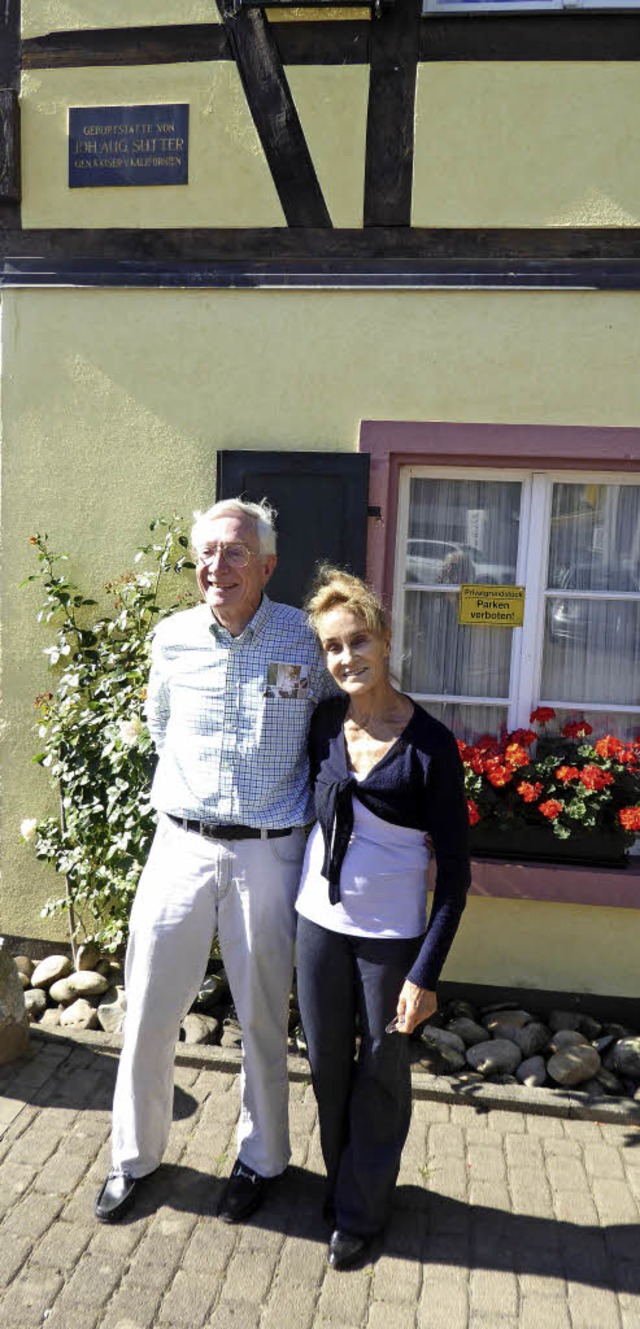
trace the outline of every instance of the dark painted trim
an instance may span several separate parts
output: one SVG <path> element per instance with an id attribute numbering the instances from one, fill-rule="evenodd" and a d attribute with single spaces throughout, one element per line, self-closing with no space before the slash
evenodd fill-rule
<path id="1" fill-rule="evenodd" d="M 99 266 L 114 261 L 205 265 L 229 262 L 243 265 L 254 262 L 342 262 L 350 269 L 359 264 L 386 261 L 402 271 L 416 264 L 467 262 L 479 265 L 495 259 L 507 265 L 527 260 L 533 263 L 599 261 L 607 265 L 640 260 L 640 228 L 570 228 L 456 230 L 398 227 L 359 229 L 300 228 L 231 229 L 183 228 L 159 229 L 20 229 L 16 227 L 0 234 L 0 258 L 35 258 L 59 264 L 91 259 Z"/>
<path id="2" fill-rule="evenodd" d="M 93 66 L 158 64 L 224 60 L 233 58 L 223 24 L 202 23 L 156 27 L 150 26 L 58 32 L 27 39 L 21 44 L 24 69 L 69 68 Z M 271 26 L 284 64 L 360 64 L 368 62 L 370 21 L 366 19 L 338 21 L 312 20 L 305 22 L 272 21 Z"/>
<path id="3" fill-rule="evenodd" d="M 21 11 L 20 0 L 0 0 L 0 252 L 2 247 L 2 233 L 20 226 L 20 112 L 18 100 L 20 77 L 20 35 Z"/>
<path id="4" fill-rule="evenodd" d="M 373 22 L 370 37 L 370 59 L 371 65 L 367 123 L 364 199 L 364 226 L 405 226 L 410 224 L 413 168 L 415 91 L 421 0 L 396 0 L 395 6 Z"/>
<path id="5" fill-rule="evenodd" d="M 519 261 L 424 263 L 291 262 L 253 263 L 117 262 L 97 259 L 53 260 L 7 259 L 0 267 L 0 287 L 53 286 L 133 288 L 237 289 L 470 289 L 597 290 L 640 291 L 640 259 L 614 262 L 589 261 L 575 262 L 559 261 L 546 263 Z"/>
<path id="6" fill-rule="evenodd" d="M 552 1010 L 570 1010 L 590 1015 L 604 1022 L 615 1021 L 637 1027 L 640 1023 L 640 999 L 627 997 L 580 992 L 517 988 L 443 981 L 438 984 L 439 1005 L 455 1000 L 467 1000 L 480 1008 L 510 1002 L 537 1015 L 548 1016 Z"/>
<path id="7" fill-rule="evenodd" d="M 464 15 L 428 18 L 419 27 L 419 61 L 475 61 L 640 60 L 640 15 L 632 13 L 604 14 L 587 12 L 577 13 L 564 12 L 547 14 L 504 14 Z"/>
<path id="8" fill-rule="evenodd" d="M 267 18 L 262 11 L 245 9 L 234 14 L 221 12 L 247 101 L 289 227 L 331 227 L 331 220 L 307 145 L 274 36 Z"/>
<path id="9" fill-rule="evenodd" d="M 424 62 L 439 61 L 640 60 L 640 17 L 634 13 L 566 13 L 432 16 L 417 23 L 410 42 L 407 28 L 403 34 L 411 47 L 410 56 Z M 203 23 L 58 32 L 27 39 L 21 44 L 24 69 L 159 64 L 233 59 L 223 25 Z M 384 13 L 381 20 L 314 20 L 307 22 L 270 22 L 283 64 L 324 65 L 368 63 L 370 41 L 374 50 L 384 45 L 402 0 L 396 0 L 395 10 Z M 6 64 L 18 69 L 20 50 L 17 25 L 11 42 L 0 44 L 0 84 L 4 87 L 1 71 Z M 16 12 L 19 0 L 7 0 Z"/>
<path id="10" fill-rule="evenodd" d="M 233 59 L 223 24 L 213 23 L 198 24 L 157 27 L 152 26 L 63 32 L 57 32 L 25 40 L 22 44 L 22 59 L 24 69 L 63 68 L 110 65 L 137 65 L 224 60 Z"/>

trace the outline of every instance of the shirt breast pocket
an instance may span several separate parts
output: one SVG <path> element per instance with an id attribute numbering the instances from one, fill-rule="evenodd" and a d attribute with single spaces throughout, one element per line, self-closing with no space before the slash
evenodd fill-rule
<path id="1" fill-rule="evenodd" d="M 266 695 L 262 699 L 258 723 L 258 745 L 264 755 L 285 758 L 295 762 L 305 753 L 310 718 L 313 705 L 308 699 L 286 698 Z"/>

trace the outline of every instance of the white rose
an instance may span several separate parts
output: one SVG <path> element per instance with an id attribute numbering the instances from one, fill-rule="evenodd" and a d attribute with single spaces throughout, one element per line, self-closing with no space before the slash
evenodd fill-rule
<path id="1" fill-rule="evenodd" d="M 132 746 L 136 744 L 143 727 L 140 717 L 134 717 L 133 719 L 120 721 L 118 725 L 118 730 L 121 741 L 126 744 Z"/>
<path id="2" fill-rule="evenodd" d="M 22 819 L 20 827 L 20 833 L 24 841 L 27 842 L 32 841 L 36 836 L 37 820 L 32 818 Z"/>

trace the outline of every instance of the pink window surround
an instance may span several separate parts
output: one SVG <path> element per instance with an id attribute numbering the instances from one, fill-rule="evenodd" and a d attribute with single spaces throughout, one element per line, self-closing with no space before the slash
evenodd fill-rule
<path id="1" fill-rule="evenodd" d="M 408 465 L 510 468 L 522 470 L 567 470 L 640 472 L 640 429 L 630 428 L 381 421 L 361 421 L 359 451 L 370 455 L 369 504 L 381 512 L 370 520 L 367 551 L 367 577 L 389 604 L 392 598 L 398 493 L 400 469 Z M 474 860 L 471 895 L 560 903 L 629 908 L 640 908 L 640 867 L 635 859 L 624 869 Z"/>

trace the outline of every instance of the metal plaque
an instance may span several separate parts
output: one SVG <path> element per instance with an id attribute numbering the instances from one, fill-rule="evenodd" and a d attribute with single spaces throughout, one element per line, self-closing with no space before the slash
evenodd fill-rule
<path id="1" fill-rule="evenodd" d="M 187 185 L 188 181 L 188 144 L 189 104 L 163 104 L 157 105 L 75 108 L 69 108 L 69 188 L 131 186 Z"/>

